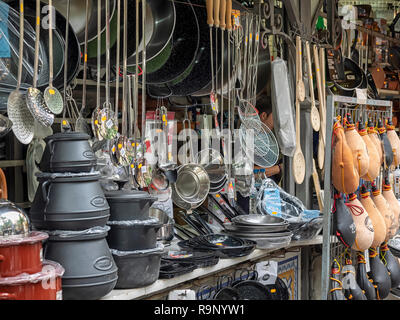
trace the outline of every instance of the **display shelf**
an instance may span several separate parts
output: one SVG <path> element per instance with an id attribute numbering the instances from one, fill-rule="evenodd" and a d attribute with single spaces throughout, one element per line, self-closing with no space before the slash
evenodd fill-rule
<path id="1" fill-rule="evenodd" d="M 214 266 L 203 268 L 199 268 L 187 274 L 170 279 L 160 280 L 157 281 L 151 285 L 146 287 L 134 289 L 122 289 L 114 290 L 100 300 L 129 300 L 142 299 L 163 292 L 172 290 L 173 288 L 186 282 L 201 278 L 203 278 L 233 267 L 244 262 L 259 260 L 270 255 L 274 252 L 283 249 L 288 249 L 298 247 L 322 244 L 322 236 L 318 236 L 312 240 L 296 241 L 291 242 L 289 246 L 278 247 L 270 250 L 264 250 L 256 249 L 249 255 L 244 257 L 229 259 L 220 259 L 219 263 Z"/>

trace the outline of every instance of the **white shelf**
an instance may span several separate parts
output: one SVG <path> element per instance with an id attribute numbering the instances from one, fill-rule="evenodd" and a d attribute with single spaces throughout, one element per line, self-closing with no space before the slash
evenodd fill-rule
<path id="1" fill-rule="evenodd" d="M 304 246 L 322 244 L 322 236 L 317 236 L 316 238 L 306 241 L 293 241 L 289 246 L 276 248 L 269 250 L 263 250 L 255 249 L 250 255 L 243 257 L 231 259 L 222 259 L 214 266 L 196 269 L 192 272 L 171 279 L 159 280 L 149 286 L 136 289 L 128 289 L 114 290 L 100 300 L 132 300 L 145 298 L 156 294 L 162 292 L 168 291 L 177 286 L 185 282 L 200 278 L 203 278 L 227 269 L 244 262 L 257 260 L 267 256 L 273 252 L 278 250 Z"/>

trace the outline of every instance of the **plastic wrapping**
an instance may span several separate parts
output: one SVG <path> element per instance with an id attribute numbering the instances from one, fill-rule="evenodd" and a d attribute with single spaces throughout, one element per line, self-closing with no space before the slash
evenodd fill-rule
<path id="1" fill-rule="evenodd" d="M 61 277 L 64 275 L 65 269 L 59 264 L 53 261 L 46 260 L 43 262 L 43 266 L 42 271 L 34 274 L 23 273 L 19 275 L 14 277 L 10 277 L 0 278 L 0 286 L 7 286 L 22 285 L 28 283 L 37 283 L 42 281 L 46 281 L 57 277 Z"/>
<path id="2" fill-rule="evenodd" d="M 47 233 L 43 232 L 35 231 L 31 231 L 28 236 L 18 236 L 0 237 L 0 246 L 4 247 L 5 246 L 13 246 L 27 244 L 35 243 L 37 242 L 46 240 L 49 236 Z"/>
<path id="3" fill-rule="evenodd" d="M 160 224 L 160 221 L 156 218 L 150 218 L 146 220 L 135 220 L 115 221 L 109 221 L 108 220 L 107 225 L 114 226 L 145 226 L 156 225 Z"/>
<path id="4" fill-rule="evenodd" d="M 18 63 L 19 57 L 20 19 L 19 12 L 12 8 L 4 2 L 0 0 L 0 91 L 7 92 L 11 92 L 16 88 L 17 84 Z M 27 89 L 32 85 L 33 79 L 33 59 L 35 51 L 35 31 L 30 23 L 24 18 L 24 43 L 23 66 L 21 84 L 21 89 Z M 39 50 L 39 66 L 38 85 L 42 85 L 44 82 L 48 82 L 48 75 L 49 69 L 46 50 L 41 42 Z"/>
<path id="5" fill-rule="evenodd" d="M 293 100 L 289 85 L 288 70 L 286 63 L 284 60 L 278 58 L 271 63 L 271 91 L 272 107 L 274 119 L 274 126 L 276 135 L 282 154 L 289 157 L 293 157 L 296 146 L 296 135 L 294 114 Z"/>
<path id="6" fill-rule="evenodd" d="M 64 230 L 60 230 L 44 231 L 49 234 L 48 235 L 52 237 L 66 238 L 74 238 L 79 236 L 92 235 L 98 235 L 105 234 L 110 230 L 110 226 L 106 226 L 102 227 L 98 226 L 89 229 L 77 231 Z"/>
<path id="7" fill-rule="evenodd" d="M 286 192 L 281 188 L 271 179 L 267 178 L 263 182 L 260 188 L 257 198 L 257 209 L 260 213 L 265 214 L 269 214 L 273 216 L 280 217 L 286 220 L 290 223 L 298 223 L 310 221 L 307 216 L 306 209 L 301 201 L 297 198 L 291 195 Z"/>
<path id="8" fill-rule="evenodd" d="M 36 177 L 39 179 L 46 179 L 52 180 L 58 178 L 68 178 L 87 177 L 91 177 L 95 178 L 96 177 L 100 178 L 100 172 L 96 171 L 92 172 L 84 173 L 48 173 L 40 172 L 36 173 Z"/>
<path id="9" fill-rule="evenodd" d="M 164 252 L 164 245 L 160 242 L 158 242 L 156 248 L 149 249 L 143 250 L 127 251 L 123 251 L 112 249 L 110 249 L 110 252 L 114 255 L 121 257 L 135 255 L 144 255 L 156 253 L 160 253 Z"/>

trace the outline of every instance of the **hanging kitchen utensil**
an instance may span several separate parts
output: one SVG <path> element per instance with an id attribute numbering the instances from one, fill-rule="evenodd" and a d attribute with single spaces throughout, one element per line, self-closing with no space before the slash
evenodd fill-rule
<path id="1" fill-rule="evenodd" d="M 69 131 L 72 129 L 70 124 L 67 120 L 66 117 L 67 109 L 69 108 L 67 104 L 67 73 L 68 59 L 66 59 L 64 67 L 64 76 L 63 97 L 63 102 L 64 106 L 61 125 L 61 131 L 64 132 Z M 70 0 L 67 1 L 66 16 L 66 20 L 65 45 L 65 56 L 68 56 L 69 45 L 68 44 L 69 36 L 69 32 L 70 10 Z"/>
<path id="2" fill-rule="evenodd" d="M 297 66 L 298 74 L 296 84 L 296 92 L 297 98 L 299 102 L 303 102 L 305 99 L 305 87 L 303 79 L 302 64 L 303 64 L 302 47 L 302 42 L 300 37 L 296 35 L 297 44 L 296 49 L 297 47 L 298 63 L 295 65 Z"/>
<path id="3" fill-rule="evenodd" d="M 302 74 L 300 73 L 301 69 L 300 64 L 301 66 L 301 40 L 298 35 L 296 38 L 296 46 L 298 66 L 297 71 L 297 77 L 296 100 L 296 148 L 295 153 L 293 157 L 293 172 L 296 184 L 302 184 L 304 180 L 305 176 L 305 159 L 301 149 L 300 132 L 300 100 L 303 94 L 302 91 L 301 81 Z"/>
<path id="4" fill-rule="evenodd" d="M 54 121 L 54 116 L 48 109 L 45 102 L 42 92 L 36 87 L 37 85 L 39 58 L 40 32 L 41 25 L 40 10 L 40 0 L 37 0 L 36 5 L 36 29 L 35 50 L 34 67 L 33 86 L 29 88 L 27 94 L 26 99 L 26 103 L 27 107 L 35 119 L 43 125 L 47 127 L 51 126 Z"/>
<path id="5" fill-rule="evenodd" d="M 23 63 L 24 30 L 24 4 L 23 0 L 20 0 L 20 32 L 19 55 L 18 78 L 17 87 L 14 91 L 10 93 L 7 104 L 7 108 L 8 116 L 12 123 L 12 129 L 16 137 L 20 142 L 24 144 L 28 144 L 32 141 L 34 134 L 34 119 L 32 115 L 26 106 L 25 95 L 20 89 L 22 73 Z"/>
<path id="6" fill-rule="evenodd" d="M 324 168 L 325 153 L 326 129 L 326 114 L 324 94 L 325 87 L 322 86 L 322 81 L 320 61 L 321 61 L 317 46 L 315 45 L 313 46 L 314 56 L 314 61 L 316 69 L 316 78 L 318 95 L 319 103 L 319 110 L 321 122 L 320 130 L 319 134 L 318 151 L 318 165 L 321 170 Z M 322 47 L 321 50 L 325 50 Z"/>
<path id="7" fill-rule="evenodd" d="M 89 133 L 90 131 L 87 124 L 86 120 L 83 116 L 83 111 L 84 111 L 86 107 L 87 94 L 87 83 L 86 85 L 87 77 L 87 49 L 88 31 L 88 27 L 87 25 L 89 17 L 89 0 L 86 0 L 86 20 L 85 35 L 84 52 L 83 57 L 84 61 L 83 72 L 82 98 L 82 104 L 81 108 L 79 112 L 79 115 L 75 123 L 75 131 L 86 133 Z"/>
<path id="8" fill-rule="evenodd" d="M 54 70 L 53 53 L 54 55 L 53 48 L 53 22 L 55 19 L 54 8 L 52 4 L 52 0 L 49 0 L 49 16 L 50 14 L 49 23 L 49 70 L 50 68 L 49 77 L 49 85 L 46 89 L 44 93 L 44 100 L 48 109 L 54 114 L 61 114 L 64 108 L 62 95 L 57 88 L 53 87 Z"/>
<path id="9" fill-rule="evenodd" d="M 305 44 L 306 46 L 306 53 L 308 70 L 309 82 L 309 92 L 311 100 L 311 124 L 314 130 L 318 132 L 320 129 L 321 121 L 319 112 L 316 106 L 315 98 L 314 93 L 314 87 L 312 70 L 311 57 L 310 49 L 310 45 L 308 41 L 307 40 Z"/>

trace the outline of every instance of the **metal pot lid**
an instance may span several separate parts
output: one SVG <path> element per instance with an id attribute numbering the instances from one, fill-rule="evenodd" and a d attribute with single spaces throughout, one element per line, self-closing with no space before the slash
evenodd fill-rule
<path id="1" fill-rule="evenodd" d="M 26 237 L 29 235 L 30 227 L 30 223 L 28 218 L 24 211 L 8 200 L 0 199 L 0 244 L 1 246 L 4 239 L 11 237 L 17 238 Z"/>
<path id="2" fill-rule="evenodd" d="M 56 133 L 52 135 L 45 138 L 46 143 L 47 142 L 51 140 L 89 140 L 90 138 L 91 137 L 87 134 L 79 132 L 59 132 L 61 133 Z"/>
<path id="3" fill-rule="evenodd" d="M 232 218 L 232 222 L 239 224 L 251 225 L 266 226 L 274 225 L 279 224 L 285 224 L 285 220 L 281 218 L 268 215 L 251 214 L 249 215 L 243 215 Z"/>
<path id="4" fill-rule="evenodd" d="M 137 200 L 141 200 L 156 201 L 156 198 L 150 195 L 148 192 L 135 190 L 111 190 L 105 192 L 105 196 L 108 200 L 112 200 L 122 202 L 131 202 L 132 200 L 136 201 Z"/>

